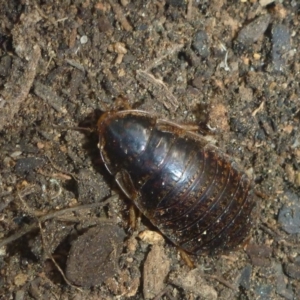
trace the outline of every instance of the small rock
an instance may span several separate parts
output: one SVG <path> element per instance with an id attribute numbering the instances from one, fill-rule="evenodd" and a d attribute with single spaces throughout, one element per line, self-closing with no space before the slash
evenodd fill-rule
<path id="1" fill-rule="evenodd" d="M 118 271 L 118 261 L 122 251 L 123 245 L 123 241 L 125 237 L 125 232 L 118 226 L 110 224 L 103 224 L 100 226 L 91 228 L 77 239 L 72 245 L 67 262 L 66 272 L 66 276 L 73 284 L 84 287 L 89 288 L 100 284 L 109 278 L 114 276 Z"/>
<path id="2" fill-rule="evenodd" d="M 297 262 L 289 263 L 285 264 L 284 269 L 286 274 L 290 277 L 296 279 L 300 280 L 300 261 L 295 261 Z"/>
<path id="3" fill-rule="evenodd" d="M 105 282 L 106 287 L 116 296 L 112 299 L 127 299 L 136 295 L 137 291 L 140 286 L 140 282 L 141 274 L 138 268 L 136 267 L 131 267 L 133 268 L 128 268 L 120 270 L 116 276 L 108 278 Z M 103 299 L 107 299 L 105 298 L 100 298 Z"/>
<path id="4" fill-rule="evenodd" d="M 163 290 L 165 285 L 164 282 L 169 272 L 170 266 L 170 262 L 168 258 L 164 252 L 164 248 L 160 245 L 154 244 L 151 250 L 148 255 L 144 265 L 144 272 L 143 276 L 144 280 L 143 285 L 143 293 L 145 299 L 152 299 Z"/>
<path id="5" fill-rule="evenodd" d="M 113 32 L 113 27 L 110 22 L 108 18 L 104 15 L 99 18 L 98 25 L 100 32 L 111 33 Z"/>
<path id="6" fill-rule="evenodd" d="M 269 14 L 267 14 L 259 17 L 254 20 L 243 28 L 238 34 L 237 41 L 245 46 L 249 46 L 253 43 L 255 42 L 263 35 L 267 28 L 270 22 L 271 18 Z"/>
<path id="7" fill-rule="evenodd" d="M 250 286 L 251 275 L 252 271 L 252 266 L 250 265 L 248 265 L 242 270 L 241 275 L 238 282 L 240 283 L 238 284 L 244 288 L 244 289 L 249 290 Z"/>
<path id="8" fill-rule="evenodd" d="M 22 151 L 17 151 L 19 150 L 15 151 L 9 155 L 11 156 L 9 157 L 15 158 L 21 155 L 22 153 Z"/>
<path id="9" fill-rule="evenodd" d="M 210 53 L 209 46 L 209 40 L 206 32 L 202 30 L 198 30 L 200 31 L 197 31 L 193 39 L 192 46 L 192 47 L 196 52 L 198 54 L 203 58 L 207 58 L 208 57 Z"/>
<path id="10" fill-rule="evenodd" d="M 86 35 L 82 35 L 84 36 L 81 36 L 80 41 L 81 44 L 86 44 L 88 41 L 88 37 Z"/>
<path id="11" fill-rule="evenodd" d="M 158 244 L 164 244 L 165 239 L 164 238 L 161 234 L 155 231 L 147 230 L 145 230 L 140 233 L 139 233 L 138 237 L 143 241 L 149 244 L 153 244 L 151 245 Z"/>
<path id="12" fill-rule="evenodd" d="M 285 68 L 287 55 L 288 51 L 290 51 L 291 47 L 290 40 L 290 35 L 289 30 L 285 25 L 281 24 L 275 24 L 272 29 L 272 61 L 275 72 L 276 71 L 284 72 Z"/>
<path id="13" fill-rule="evenodd" d="M 286 192 L 284 196 L 288 198 L 288 203 L 286 204 L 280 209 L 278 217 L 278 221 L 280 224 L 283 230 L 290 234 L 293 234 L 300 233 L 300 200 L 298 196 L 297 195 L 290 192 Z"/>
<path id="14" fill-rule="evenodd" d="M 271 263 L 270 258 L 272 254 L 272 249 L 268 246 L 264 245 L 248 244 L 247 249 L 246 247 L 246 252 L 249 256 L 251 258 L 252 264 L 256 266 L 265 267 L 270 266 Z"/>
<path id="15" fill-rule="evenodd" d="M 293 291 L 290 286 L 289 288 L 286 283 L 287 281 L 287 279 L 285 275 L 284 275 L 282 266 L 280 263 L 276 263 L 275 262 L 274 267 L 276 274 L 276 282 L 277 280 L 276 287 L 276 293 L 281 296 L 288 300 L 293 300 L 294 298 L 295 300 Z"/>
<path id="16" fill-rule="evenodd" d="M 187 293 L 192 293 L 196 296 L 200 296 L 204 300 L 214 300 L 218 299 L 218 295 L 215 289 L 206 282 L 202 275 L 202 271 L 198 268 L 197 268 L 190 271 L 186 271 L 182 270 L 178 271 L 175 271 L 170 274 L 169 279 L 170 283 L 179 287 L 183 289 Z"/>
<path id="17" fill-rule="evenodd" d="M 27 158 L 22 158 L 18 159 L 16 164 L 15 166 L 15 170 L 18 175 L 23 176 L 27 175 L 27 174 L 32 172 L 35 169 L 44 165 L 45 163 L 46 162 L 42 159 L 34 157 L 29 157 Z"/>
<path id="18" fill-rule="evenodd" d="M 9 75 L 11 71 L 12 62 L 12 58 L 8 55 L 4 55 L 0 60 L 0 76 L 1 76 L 5 77 Z"/>
<path id="19" fill-rule="evenodd" d="M 291 2 L 291 6 L 295 8 L 297 8 L 298 5 L 299 7 L 299 4 L 297 0 L 292 0 Z"/>
<path id="20" fill-rule="evenodd" d="M 262 284 L 258 284 L 255 288 L 255 294 L 258 296 L 254 299 L 263 300 L 268 300 L 272 299 L 271 295 L 273 290 L 273 286 L 272 285 Z"/>
<path id="21" fill-rule="evenodd" d="M 203 86 L 203 78 L 200 76 L 198 76 L 194 78 L 192 83 L 195 88 L 201 89 Z"/>
<path id="22" fill-rule="evenodd" d="M 14 281 L 15 285 L 19 286 L 23 286 L 27 281 L 28 279 L 28 275 L 23 273 L 19 273 L 15 276 Z"/>
<path id="23" fill-rule="evenodd" d="M 15 292 L 14 300 L 21 300 L 25 299 L 25 290 L 17 290 L 19 291 Z"/>

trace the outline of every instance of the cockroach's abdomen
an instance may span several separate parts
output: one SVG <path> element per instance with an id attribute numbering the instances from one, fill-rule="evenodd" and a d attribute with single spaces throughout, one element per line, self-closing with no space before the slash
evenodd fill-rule
<path id="1" fill-rule="evenodd" d="M 234 248 L 238 245 L 248 236 L 252 223 L 250 216 L 254 206 L 252 183 L 248 176 L 237 167 L 236 163 L 232 160 L 219 149 L 209 143 L 201 136 L 186 130 L 178 124 L 160 119 L 147 112 L 135 110 L 105 113 L 99 120 L 98 125 L 100 153 L 108 171 L 115 176 L 117 183 L 127 196 L 131 198 L 144 215 L 169 239 L 184 250 L 192 254 L 214 253 L 220 250 L 229 250 Z"/>

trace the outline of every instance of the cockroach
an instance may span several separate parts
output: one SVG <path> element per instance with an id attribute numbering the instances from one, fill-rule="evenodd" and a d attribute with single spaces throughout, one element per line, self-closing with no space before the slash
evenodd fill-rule
<path id="1" fill-rule="evenodd" d="M 251 212 L 254 206 L 252 180 L 238 166 L 231 158 L 218 148 L 207 141 L 204 136 L 186 130 L 182 125 L 162 119 L 150 113 L 139 110 L 124 110 L 104 113 L 98 120 L 99 146 L 102 159 L 109 173 L 113 175 L 117 183 L 126 196 L 131 199 L 144 216 L 149 219 L 154 226 L 173 243 L 188 253 L 193 254 L 214 253 L 234 249 L 247 237 L 252 226 Z"/>

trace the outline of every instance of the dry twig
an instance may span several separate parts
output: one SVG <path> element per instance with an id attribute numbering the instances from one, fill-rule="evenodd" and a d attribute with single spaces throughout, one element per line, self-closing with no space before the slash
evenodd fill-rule
<path id="1" fill-rule="evenodd" d="M 19 23 L 15 25 L 12 31 L 13 43 L 15 53 L 19 56 L 14 56 L 12 71 L 8 80 L 5 84 L 4 88 L 1 92 L 0 101 L 1 105 L 0 112 L 0 131 L 13 120 L 13 116 L 17 113 L 22 102 L 27 98 L 37 72 L 37 68 L 41 55 L 41 51 L 39 45 L 35 42 L 38 38 L 38 34 L 35 29 L 36 23 L 40 21 L 41 18 L 36 9 L 31 12 L 22 16 Z"/>
<path id="2" fill-rule="evenodd" d="M 85 209 L 89 209 L 97 207 L 101 207 L 104 206 L 115 199 L 118 195 L 115 195 L 110 197 L 104 201 L 97 203 L 90 204 L 77 206 L 75 207 L 68 208 L 53 212 L 47 214 L 41 217 L 37 218 L 37 222 L 34 223 L 24 228 L 12 235 L 0 241 L 0 248 L 18 239 L 24 235 L 39 227 L 39 223 L 42 223 L 49 219 L 56 218 L 60 216 L 68 213 Z"/>
<path id="3" fill-rule="evenodd" d="M 160 90 L 163 92 L 159 94 L 162 94 L 161 101 L 159 96 L 157 100 L 160 100 L 168 110 L 171 110 L 176 111 L 179 105 L 177 98 L 174 96 L 172 92 L 168 87 L 163 81 L 159 79 L 154 77 L 153 74 L 150 73 L 151 69 L 152 69 L 158 66 L 162 63 L 164 59 L 170 55 L 172 55 L 182 49 L 184 45 L 182 44 L 178 44 L 168 50 L 165 54 L 160 56 L 156 59 L 144 70 L 139 70 L 138 69 L 136 79 L 147 86 L 149 84 L 154 86 Z M 163 100 L 164 96 L 168 101 Z"/>
<path id="4" fill-rule="evenodd" d="M 236 292 L 238 292 L 238 288 L 234 285 L 225 280 L 224 278 L 216 275 L 204 275 L 205 277 L 213 279 L 219 281 L 221 283 L 225 286 L 231 289 Z"/>
<path id="5" fill-rule="evenodd" d="M 163 90 L 163 94 L 169 101 L 170 102 L 163 101 L 163 103 L 168 110 L 176 110 L 178 107 L 178 102 L 177 98 L 176 98 L 165 84 L 164 82 L 154 77 L 152 74 L 142 70 L 138 70 L 137 73 L 137 78 L 140 82 L 145 83 L 152 84 L 162 90 Z"/>
<path id="6" fill-rule="evenodd" d="M 25 70 L 22 76 L 21 76 L 16 83 L 14 78 L 11 78 L 11 81 L 6 84 L 4 90 L 1 94 L 1 100 L 4 101 L 4 106 L 0 110 L 0 130 L 2 130 L 5 125 L 8 125 L 8 123 L 18 111 L 20 105 L 27 97 L 36 75 L 37 67 L 41 55 L 41 51 L 39 45 L 35 45 L 32 50 L 32 54 Z M 19 74 L 17 70 L 14 71 Z"/>
<path id="7" fill-rule="evenodd" d="M 193 2 L 195 0 L 188 0 L 187 11 L 186 17 L 188 21 L 189 19 L 189 22 L 192 18 L 192 16 Z"/>
<path id="8" fill-rule="evenodd" d="M 53 263 L 56 267 L 64 279 L 66 283 L 70 286 L 71 286 L 76 289 L 82 292 L 82 289 L 72 284 L 66 277 L 63 271 L 56 261 L 55 260 L 53 256 L 49 250 L 48 252 L 49 247 L 47 244 L 45 237 L 43 233 L 42 225 L 41 222 L 38 222 L 38 226 L 39 226 L 42 239 L 43 244 L 43 248 L 45 251 L 47 256 L 51 259 Z"/>

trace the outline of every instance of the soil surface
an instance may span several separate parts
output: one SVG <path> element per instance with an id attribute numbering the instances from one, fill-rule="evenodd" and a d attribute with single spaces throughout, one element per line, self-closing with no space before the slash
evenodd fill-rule
<path id="1" fill-rule="evenodd" d="M 300 299 L 300 95 L 300 34 L 300 2 L 296 0 L 242 0 L 238 1 L 222 0 L 112 0 L 12 1 L 0 0 L 0 61 L 0 299 L 261 299 Z M 239 249 L 214 256 L 205 255 L 183 259 L 178 249 L 164 238 L 144 217 L 138 217 L 137 229 L 130 229 L 131 203 L 121 192 L 102 164 L 97 146 L 98 138 L 94 129 L 100 112 L 112 110 L 119 96 L 126 98 L 130 107 L 148 111 L 170 120 L 199 126 L 215 145 L 234 158 L 254 181 L 257 207 L 253 217 L 254 223 L 250 236 Z"/>

